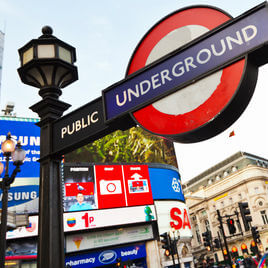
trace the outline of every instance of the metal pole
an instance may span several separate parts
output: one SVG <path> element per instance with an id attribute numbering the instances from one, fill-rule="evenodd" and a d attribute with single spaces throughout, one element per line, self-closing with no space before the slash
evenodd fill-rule
<path id="1" fill-rule="evenodd" d="M 175 238 L 174 242 L 175 244 L 175 254 L 177 254 L 178 263 L 178 267 L 180 267 L 180 260 L 178 251 L 177 246 L 177 241 L 178 241 L 180 240 Z"/>
<path id="2" fill-rule="evenodd" d="M 45 98 L 38 103 L 29 108 L 38 113 L 41 120 L 37 125 L 40 127 L 40 174 L 39 197 L 38 247 L 37 266 L 39 268 L 65 268 L 64 238 L 63 221 L 62 186 L 60 175 L 60 170 L 61 156 L 56 156 L 52 154 L 53 135 L 52 130 L 52 123 L 62 115 L 62 114 L 70 105 L 53 98 L 49 99 Z"/>
<path id="3" fill-rule="evenodd" d="M 236 210 L 235 213 L 235 214 L 237 218 L 237 220 L 236 220 L 239 231 L 242 236 L 243 236 L 243 234 L 240 221 L 239 218 L 239 214 Z"/>
<path id="4" fill-rule="evenodd" d="M 230 252 L 229 251 L 227 242 L 223 226 L 222 221 L 222 220 L 219 210 L 217 210 L 218 219 L 220 224 L 220 228 L 222 232 L 224 243 L 227 253 L 228 258 L 228 262 L 231 268 L 232 264 L 232 261 L 230 256 Z"/>
<path id="5" fill-rule="evenodd" d="M 5 178 L 6 180 L 8 176 L 9 164 L 9 156 L 7 156 L 6 159 L 6 167 L 4 178 L 3 178 L 1 183 L 2 193 L 2 209 L 1 214 L 0 243 L 0 268 L 4 268 L 5 266 L 6 245 L 6 241 L 7 223 L 8 201 L 8 194 L 9 186 L 5 184 Z"/>
<path id="6" fill-rule="evenodd" d="M 173 267 L 175 268 L 176 267 L 174 255 L 174 240 L 172 239 L 171 241 L 171 238 L 169 234 L 168 234 L 170 242 L 171 248 L 171 252 L 173 263 Z"/>
<path id="7" fill-rule="evenodd" d="M 220 246 L 222 253 L 223 257 L 224 256 L 223 249 L 223 247 L 221 241 L 220 233 L 218 231 L 217 233 L 220 245 Z"/>
<path id="8" fill-rule="evenodd" d="M 0 268 L 4 268 L 5 267 L 5 263 L 6 245 L 6 241 L 7 223 L 7 218 L 8 200 L 8 189 L 3 182 L 2 193 L 3 191 L 2 198 L 2 204 L 1 219 L 0 238 Z"/>
<path id="9" fill-rule="evenodd" d="M 261 259 L 261 255 L 258 247 L 258 244 L 259 240 L 258 242 L 255 236 L 254 236 L 252 227 L 251 225 L 251 230 L 253 241 L 255 242 L 255 246 L 257 253 L 256 251 L 257 255 L 256 253 L 258 261 L 262 260 Z"/>

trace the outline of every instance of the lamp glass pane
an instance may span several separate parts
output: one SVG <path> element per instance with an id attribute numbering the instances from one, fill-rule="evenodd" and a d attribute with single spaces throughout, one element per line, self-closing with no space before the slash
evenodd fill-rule
<path id="1" fill-rule="evenodd" d="M 55 56 L 55 51 L 54 46 L 53 44 L 50 44 L 46 45 L 39 45 L 37 46 L 37 50 L 38 58 L 54 58 Z"/>
<path id="2" fill-rule="evenodd" d="M 1 149 L 3 152 L 4 153 L 10 153 L 14 151 L 15 149 L 15 142 L 13 140 L 9 139 L 5 140 L 3 143 L 2 141 Z"/>
<path id="3" fill-rule="evenodd" d="M 72 63 L 71 53 L 72 52 L 60 46 L 59 47 L 59 58 L 69 63 Z"/>
<path id="4" fill-rule="evenodd" d="M 31 47 L 23 53 L 22 65 L 24 65 L 28 62 L 33 59 L 33 47 Z"/>
<path id="5" fill-rule="evenodd" d="M 14 162 L 21 161 L 19 162 L 23 162 L 25 158 L 26 154 L 26 151 L 22 149 L 17 149 L 17 147 L 13 153 L 12 151 L 12 155 L 11 155 Z"/>

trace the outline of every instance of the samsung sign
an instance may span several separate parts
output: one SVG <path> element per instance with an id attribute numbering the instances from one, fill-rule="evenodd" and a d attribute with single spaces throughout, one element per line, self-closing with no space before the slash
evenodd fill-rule
<path id="1" fill-rule="evenodd" d="M 38 161 L 40 157 L 40 128 L 34 124 L 38 121 L 35 119 L 9 118 L 5 117 L 1 117 L 0 120 L 1 127 L 0 132 L 0 142 L 3 142 L 6 138 L 7 133 L 10 132 L 12 137 L 16 141 L 21 141 L 22 148 L 26 151 L 26 155 L 23 166 L 21 169 L 21 172 L 18 173 L 16 177 L 18 178 L 22 177 L 26 178 L 27 177 L 39 177 L 39 172 L 40 166 Z M 4 163 L 5 160 L 1 151 L 0 157 L 0 161 Z"/>
<path id="2" fill-rule="evenodd" d="M 77 268 L 90 267 L 97 267 L 107 265 L 111 265 L 115 264 L 117 259 L 120 258 L 122 262 L 129 260 L 144 258 L 146 257 L 146 249 L 144 244 L 140 244 L 126 247 L 115 248 L 111 250 L 105 250 L 103 251 L 84 254 L 77 254 L 73 256 L 66 256 L 65 263 L 67 267 Z"/>
<path id="3" fill-rule="evenodd" d="M 19 186 L 11 187 L 8 194 L 8 206 L 10 207 L 19 205 L 29 201 L 34 200 L 39 197 L 39 186 L 37 185 L 29 185 L 25 186 Z M 0 193 L 0 200 L 2 200 L 2 193 Z"/>

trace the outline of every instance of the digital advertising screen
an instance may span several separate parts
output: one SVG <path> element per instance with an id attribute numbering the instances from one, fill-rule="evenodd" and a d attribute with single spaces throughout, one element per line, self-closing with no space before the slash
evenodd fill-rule
<path id="1" fill-rule="evenodd" d="M 96 191 L 95 188 L 94 167 L 89 164 L 72 164 L 70 165 L 64 165 L 63 171 L 64 183 L 64 190 L 65 194 L 64 199 L 64 212 L 71 211 L 77 211 L 94 209 L 98 208 Z"/>
<path id="2" fill-rule="evenodd" d="M 65 194 L 64 201 L 64 208 L 65 212 L 72 211 L 78 211 L 94 209 L 102 209 L 123 207 L 145 205 L 149 205 L 153 204 L 153 200 L 148 168 L 148 165 L 97 165 L 68 163 L 64 163 L 63 173 Z"/>
<path id="3" fill-rule="evenodd" d="M 160 166 L 158 167 L 149 167 L 150 182 L 151 182 L 153 197 L 154 200 L 169 200 L 167 199 L 174 200 L 185 201 L 184 195 L 182 189 L 180 175 L 178 171 L 174 168 L 167 168 L 168 166 L 164 167 Z"/>

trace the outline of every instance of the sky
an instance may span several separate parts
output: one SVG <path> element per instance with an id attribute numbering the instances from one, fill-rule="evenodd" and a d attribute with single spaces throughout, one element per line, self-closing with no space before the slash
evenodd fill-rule
<path id="1" fill-rule="evenodd" d="M 4 109 L 7 102 L 15 102 L 15 111 L 18 117 L 38 117 L 28 108 L 32 105 L 41 100 L 37 89 L 23 84 L 17 73 L 20 64 L 17 50 L 32 39 L 37 38 L 41 35 L 41 28 L 45 25 L 50 25 L 54 30 L 53 35 L 75 47 L 76 49 L 79 80 L 64 89 L 60 99 L 72 105 L 66 114 L 93 100 L 101 95 L 102 90 L 124 78 L 129 60 L 136 46 L 149 29 L 164 17 L 173 12 L 182 8 L 194 5 L 209 5 L 217 7 L 235 17 L 258 5 L 262 1 L 250 0 L 225 1 L 219 0 L 196 1 L 160 0 L 100 0 L 96 1 L 88 0 L 71 1 L 67 0 L 51 1 L 53 0 L 39 1 L 0 0 L 0 30 L 5 32 L 5 42 L 1 89 L 1 109 Z M 184 182 L 196 176 L 202 172 L 240 150 L 268 159 L 268 121 L 266 117 L 268 110 L 268 80 L 268 66 L 259 67 L 259 75 L 254 94 L 247 108 L 238 120 L 229 128 L 217 136 L 201 142 L 189 144 L 176 143 L 175 147 L 178 164 L 182 180 Z M 228 137 L 231 131 L 235 132 L 234 137 Z"/>

